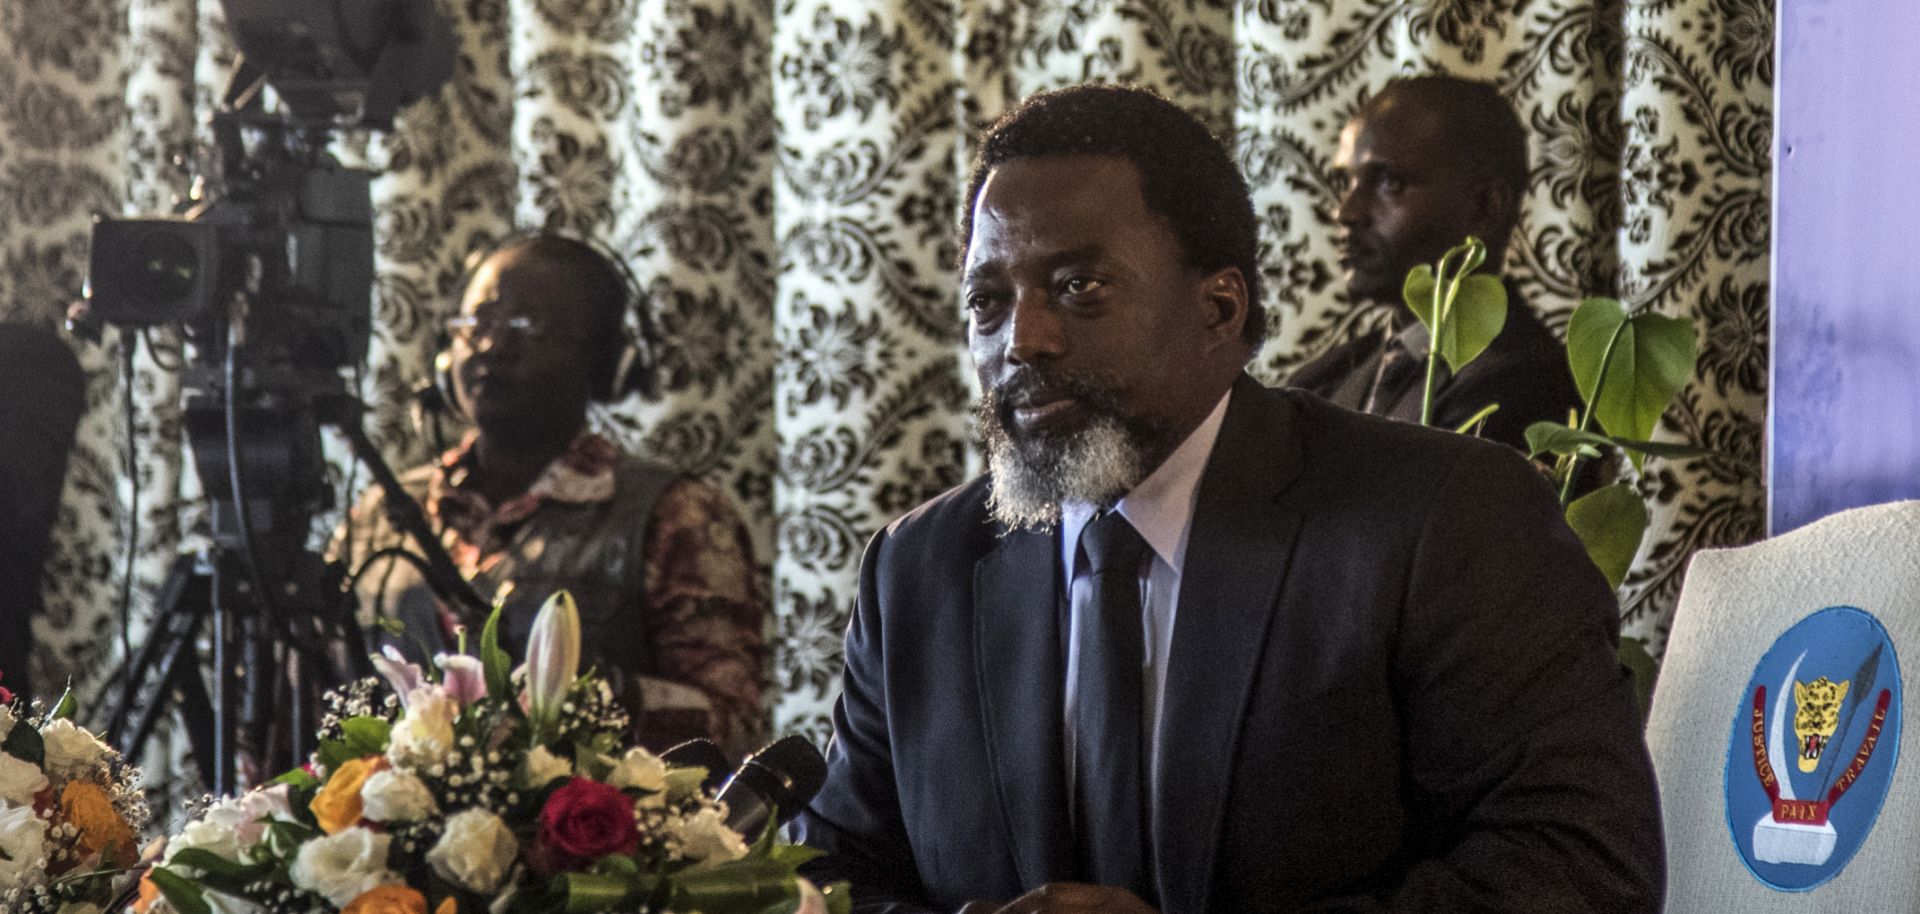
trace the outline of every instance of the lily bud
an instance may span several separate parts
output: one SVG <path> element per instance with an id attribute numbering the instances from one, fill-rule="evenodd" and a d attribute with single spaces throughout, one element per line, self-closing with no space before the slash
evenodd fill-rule
<path id="1" fill-rule="evenodd" d="M 578 678 L 581 652 L 581 622 L 575 602 L 568 591 L 560 590 L 547 599 L 535 618 L 528 641 L 525 686 L 529 717 L 540 727 L 552 720 L 571 685 Z"/>

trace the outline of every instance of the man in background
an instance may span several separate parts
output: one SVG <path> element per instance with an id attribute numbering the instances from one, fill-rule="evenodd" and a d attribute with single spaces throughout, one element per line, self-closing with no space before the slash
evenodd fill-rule
<path id="1" fill-rule="evenodd" d="M 1355 307 L 1382 306 L 1392 310 L 1383 329 L 1340 345 L 1298 369 L 1286 382 L 1349 409 L 1418 422 L 1425 386 L 1428 333 L 1403 302 L 1401 290 L 1408 271 L 1422 263 L 1430 265 L 1471 234 L 1487 244 L 1487 259 L 1480 272 L 1500 276 L 1529 174 L 1526 132 L 1514 111 L 1491 84 L 1446 76 L 1421 76 L 1394 81 L 1365 104 L 1342 131 L 1335 160 L 1340 263 Z M 1489 404 L 1499 405 L 1478 433 L 1525 451 L 1524 429 L 1538 421 L 1564 422 L 1579 400 L 1562 346 L 1508 283 L 1509 303 L 1504 329 L 1487 350 L 1455 377 L 1442 362 L 1431 424 L 1455 430 Z"/>
<path id="2" fill-rule="evenodd" d="M 42 610 L 41 578 L 61 500 L 68 457 L 86 404 L 86 380 L 76 356 L 56 334 L 35 325 L 0 322 L 0 684 L 16 694 L 30 693 L 29 663 L 33 652 L 31 622 Z"/>

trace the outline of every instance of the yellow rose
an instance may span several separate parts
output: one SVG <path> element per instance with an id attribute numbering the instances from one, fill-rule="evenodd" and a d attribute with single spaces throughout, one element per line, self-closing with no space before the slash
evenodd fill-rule
<path id="1" fill-rule="evenodd" d="M 421 892 L 405 886 L 390 885 L 376 887 L 356 897 L 342 910 L 342 914 L 426 914 L 426 899 Z"/>
<path id="2" fill-rule="evenodd" d="M 59 803 L 63 819 L 79 831 L 79 845 L 88 853 L 109 853 L 108 859 L 117 866 L 129 866 L 138 856 L 133 830 L 115 808 L 111 799 L 100 785 L 90 780 L 75 780 L 68 783 L 61 792 Z"/>
<path id="3" fill-rule="evenodd" d="M 374 774 L 388 767 L 389 763 L 383 756 L 368 756 L 344 762 L 336 769 L 310 802 L 310 809 L 322 830 L 330 836 L 356 825 L 361 820 L 363 807 L 361 792 L 366 781 Z"/>

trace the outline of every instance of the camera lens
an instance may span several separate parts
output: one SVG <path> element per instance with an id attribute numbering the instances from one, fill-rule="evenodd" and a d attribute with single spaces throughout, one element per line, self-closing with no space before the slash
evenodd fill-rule
<path id="1" fill-rule="evenodd" d="M 192 295 L 199 279 L 199 253 L 193 241 L 176 232 L 152 231 L 143 233 L 135 238 L 123 266 L 131 274 L 124 277 L 127 288 L 147 289 L 150 298 L 159 301 L 174 301 Z"/>

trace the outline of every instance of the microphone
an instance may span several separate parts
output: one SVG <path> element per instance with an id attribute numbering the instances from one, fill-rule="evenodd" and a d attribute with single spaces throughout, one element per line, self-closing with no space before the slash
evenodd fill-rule
<path id="1" fill-rule="evenodd" d="M 818 749 L 803 736 L 789 736 L 770 744 L 752 755 L 729 778 L 715 798 L 727 804 L 727 825 L 751 841 L 757 839 L 777 813 L 776 824 L 782 824 L 797 814 L 823 786 L 826 776 L 826 763 Z"/>
<path id="2" fill-rule="evenodd" d="M 708 739 L 692 739 L 669 748 L 659 757 L 671 767 L 697 767 L 705 769 L 707 773 L 701 787 L 708 791 L 714 790 L 727 779 L 732 765 L 723 751 Z"/>

